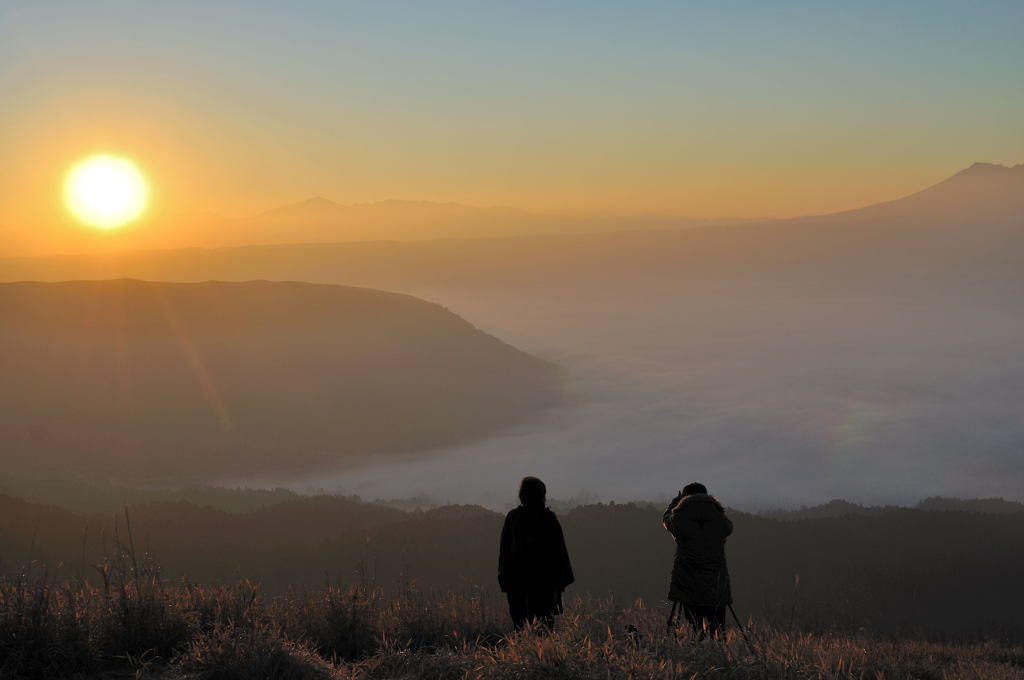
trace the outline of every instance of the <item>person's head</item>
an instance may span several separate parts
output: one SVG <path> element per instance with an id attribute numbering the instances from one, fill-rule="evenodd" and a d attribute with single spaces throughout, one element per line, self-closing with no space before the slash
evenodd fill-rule
<path id="1" fill-rule="evenodd" d="M 521 504 L 528 507 L 544 507 L 546 500 L 546 486 L 540 479 L 532 476 L 527 476 L 522 479 L 518 493 Z"/>
<path id="2" fill-rule="evenodd" d="M 700 483 L 695 482 L 688 484 L 683 488 L 682 493 L 684 497 L 697 494 L 707 494 L 708 492 L 706 486 Z"/>

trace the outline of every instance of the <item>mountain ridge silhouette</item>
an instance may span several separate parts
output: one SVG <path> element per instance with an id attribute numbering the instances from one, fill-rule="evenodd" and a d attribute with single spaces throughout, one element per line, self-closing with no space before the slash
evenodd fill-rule
<path id="1" fill-rule="evenodd" d="M 114 479 L 189 482 L 274 473 L 286 476 L 317 468 L 333 469 L 379 457 L 466 442 L 533 419 L 559 401 L 557 369 L 481 331 L 445 308 L 407 295 L 326 284 L 269 281 L 174 283 L 122 280 L 0 284 L 0 356 L 4 377 L 0 392 L 7 416 L 0 428 L 0 465 L 27 460 L 105 475 Z"/>

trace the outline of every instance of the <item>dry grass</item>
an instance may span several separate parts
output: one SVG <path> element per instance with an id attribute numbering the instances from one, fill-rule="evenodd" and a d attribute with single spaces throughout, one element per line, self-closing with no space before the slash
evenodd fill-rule
<path id="1" fill-rule="evenodd" d="M 910 640 L 880 640 L 864 634 L 812 634 L 747 624 L 748 640 L 733 629 L 720 639 L 700 641 L 684 630 L 670 633 L 664 628 L 666 610 L 649 609 L 639 602 L 624 607 L 611 600 L 571 602 L 552 634 L 511 633 L 502 601 L 491 592 L 434 595 L 409 591 L 400 599 L 386 600 L 370 587 L 336 588 L 266 600 L 252 583 L 212 588 L 163 581 L 154 565 L 134 560 L 129 546 L 99 568 L 97 584 L 50 584 L 40 570 L 28 570 L 18 579 L 0 582 L 0 678 L 48 678 L 71 677 L 256 680 L 455 678 L 583 680 L 592 678 L 837 679 L 1007 680 L 1024 678 L 1024 647 L 1003 643 L 932 643 Z"/>

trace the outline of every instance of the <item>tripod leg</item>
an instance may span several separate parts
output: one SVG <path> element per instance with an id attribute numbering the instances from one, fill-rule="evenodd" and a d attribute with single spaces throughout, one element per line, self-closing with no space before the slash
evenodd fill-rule
<path id="1" fill-rule="evenodd" d="M 752 646 L 744 628 L 737 615 L 731 603 L 728 607 L 731 613 L 739 631 L 744 640 L 747 644 L 752 650 Z"/>

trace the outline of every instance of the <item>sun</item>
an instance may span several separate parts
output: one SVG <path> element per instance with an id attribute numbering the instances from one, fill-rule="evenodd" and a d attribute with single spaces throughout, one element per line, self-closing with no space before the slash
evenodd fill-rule
<path id="1" fill-rule="evenodd" d="M 68 209 L 76 218 L 87 224 L 104 229 L 113 229 L 136 219 L 145 211 L 149 193 L 147 184 L 141 173 L 130 160 L 107 155 L 97 155 L 79 162 L 68 173 L 65 184 L 65 197 Z"/>

